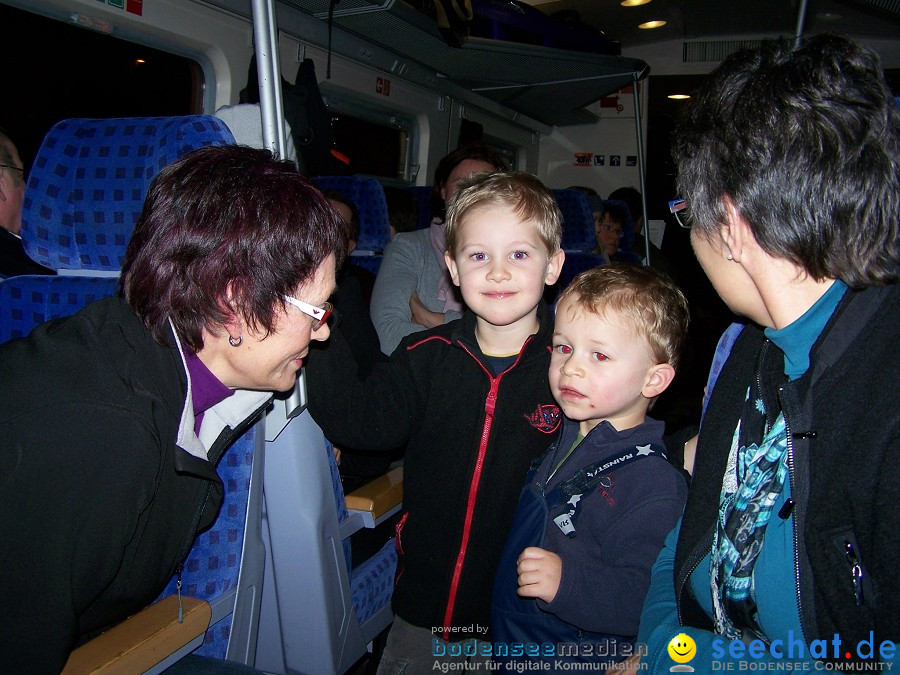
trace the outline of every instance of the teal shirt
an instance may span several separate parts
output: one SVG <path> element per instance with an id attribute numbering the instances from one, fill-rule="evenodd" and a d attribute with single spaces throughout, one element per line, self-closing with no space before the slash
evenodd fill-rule
<path id="1" fill-rule="evenodd" d="M 776 515 L 769 522 L 764 543 L 756 563 L 753 595 L 759 611 L 760 629 L 769 640 L 802 639 L 796 584 L 793 519 L 783 520 Z M 651 586 L 644 607 L 638 641 L 647 643 L 649 652 L 646 658 L 651 672 L 666 670 L 672 663 L 666 652 L 668 641 L 684 629 L 678 625 L 672 581 L 675 548 L 680 521 L 667 540 L 654 568 Z M 837 280 L 805 314 L 782 330 L 766 329 L 765 334 L 784 354 L 786 375 L 792 380 L 801 377 L 809 368 L 811 350 L 847 289 L 845 284 Z M 693 572 L 689 580 L 694 596 L 704 611 L 712 617 L 709 559 L 708 554 Z M 689 631 L 697 645 L 697 663 L 709 663 L 712 643 L 723 638 L 714 634 L 700 631 Z M 789 480 L 772 511 L 776 514 L 791 495 Z"/>

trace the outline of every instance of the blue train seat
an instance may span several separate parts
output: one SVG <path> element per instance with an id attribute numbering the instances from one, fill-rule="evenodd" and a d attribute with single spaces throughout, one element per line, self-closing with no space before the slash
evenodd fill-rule
<path id="1" fill-rule="evenodd" d="M 26 336 L 36 326 L 52 319 L 64 317 L 73 314 L 89 303 L 115 294 L 119 280 L 114 277 L 59 277 L 38 275 L 15 276 L 0 282 L 0 343 L 14 338 Z"/>
<path id="2" fill-rule="evenodd" d="M 211 528 L 198 536 L 183 566 L 181 593 L 210 603 L 211 619 L 203 640 L 192 653 L 203 656 L 249 664 L 254 663 L 265 554 L 261 532 L 264 448 L 263 422 L 259 421 L 228 448 L 219 460 L 217 470 L 225 488 L 223 501 L 219 515 Z M 177 592 L 176 581 L 174 577 L 158 599 Z M 183 653 L 167 661 L 174 662 Z"/>
<path id="3" fill-rule="evenodd" d="M 382 253 L 390 238 L 388 210 L 383 188 L 379 182 L 373 178 L 358 176 L 317 176 L 312 179 L 321 190 L 336 190 L 353 202 L 358 211 L 360 223 L 360 232 L 357 247 L 358 252 L 369 252 Z"/>
<path id="4" fill-rule="evenodd" d="M 414 186 L 410 188 L 418 208 L 418 216 L 416 229 L 427 229 L 431 224 L 433 218 L 431 202 L 431 198 L 433 191 L 432 186 Z"/>
<path id="5" fill-rule="evenodd" d="M 278 401 L 266 419 L 265 499 L 262 531 L 267 553 L 256 667 L 269 673 L 313 673 L 324 675 L 345 672 L 366 653 L 368 644 L 393 621 L 389 599 L 393 589 L 396 557 L 393 541 L 387 541 L 375 555 L 351 571 L 348 537 L 362 526 L 373 526 L 399 508 L 399 502 L 377 519 L 369 512 L 347 510 L 333 451 L 302 402 L 301 386 L 289 399 Z"/>
<path id="6" fill-rule="evenodd" d="M 104 119 L 69 119 L 58 122 L 48 132 L 37 154 L 28 180 L 23 207 L 22 235 L 26 251 L 33 260 L 56 270 L 89 270 L 115 273 L 120 269 L 125 250 L 151 180 L 161 168 L 201 146 L 234 144 L 233 136 L 223 122 L 213 116 L 189 115 L 187 116 Z"/>
<path id="7" fill-rule="evenodd" d="M 552 191 L 563 216 L 562 248 L 566 251 L 589 252 L 596 246 L 596 240 L 592 212 L 586 195 L 579 190 L 561 189 L 553 189 Z"/>

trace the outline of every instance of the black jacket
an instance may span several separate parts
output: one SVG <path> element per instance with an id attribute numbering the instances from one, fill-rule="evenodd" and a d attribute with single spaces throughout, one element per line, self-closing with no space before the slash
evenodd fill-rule
<path id="1" fill-rule="evenodd" d="M 404 464 L 404 515 L 398 530 L 398 577 L 393 599 L 394 612 L 413 625 L 428 628 L 457 628 L 445 633 L 453 641 L 471 636 L 467 629 L 482 630 L 476 636 L 483 639 L 489 623 L 492 581 L 525 475 L 532 459 L 553 441 L 560 425 L 560 412 L 553 399 L 547 378 L 552 321 L 547 307 L 539 307 L 540 331 L 526 341 L 515 364 L 495 378 L 485 365 L 474 335 L 476 317 L 468 311 L 462 319 L 405 337 L 387 364 L 378 364 L 363 384 L 359 382 L 345 342 L 336 334 L 320 353 L 312 354 L 307 370 L 310 412 L 334 444 L 371 449 L 390 449 L 408 441 Z"/>
<path id="2" fill-rule="evenodd" d="M 22 275 L 56 275 L 55 271 L 43 266 L 29 258 L 25 251 L 22 239 L 1 227 L 0 228 L 0 278 Z"/>
<path id="3" fill-rule="evenodd" d="M 0 599 L 0 671 L 33 673 L 60 672 L 70 651 L 81 638 L 137 611 L 156 598 L 187 554 L 197 533 L 215 521 L 224 490 L 213 465 L 230 442 L 245 430 L 252 417 L 233 431 L 226 428 L 210 449 L 208 463 L 175 446 L 186 393 L 186 376 L 178 349 L 159 346 L 120 297 L 94 302 L 75 316 L 40 325 L 28 337 L 0 345 L 0 567 L 3 571 Z"/>
<path id="4" fill-rule="evenodd" d="M 790 383 L 784 378 L 783 352 L 769 345 L 759 366 L 756 359 L 767 339 L 757 327 L 748 326 L 737 340 L 714 388 L 700 436 L 694 475 L 676 552 L 675 585 L 680 621 L 687 626 L 710 628 L 709 620 L 696 604 L 689 590 L 688 577 L 710 548 L 729 448 L 749 383 L 759 375 L 767 410 L 782 410 L 787 424 L 797 547 L 801 623 L 806 641 L 831 640 L 836 633 L 846 646 L 870 639 L 869 630 L 874 631 L 875 646 L 884 640 L 900 641 L 900 535 L 900 389 L 897 385 L 900 361 L 897 338 L 900 333 L 900 289 L 895 285 L 856 292 L 848 290 L 812 350 L 808 372 Z M 852 563 L 845 549 L 847 542 L 855 547 L 864 571 L 859 605 L 853 582 Z"/>

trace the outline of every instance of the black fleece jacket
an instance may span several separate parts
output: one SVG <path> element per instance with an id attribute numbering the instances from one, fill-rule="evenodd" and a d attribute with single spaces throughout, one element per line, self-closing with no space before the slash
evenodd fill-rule
<path id="1" fill-rule="evenodd" d="M 213 466 L 226 447 L 247 428 L 254 415 L 233 431 L 226 428 L 209 450 L 209 462 L 190 455 L 175 444 L 186 395 L 186 376 L 178 349 L 159 346 L 120 297 L 95 302 L 74 316 L 40 325 L 28 337 L 0 345 L 0 567 L 3 571 L 0 600 L 0 672 L 59 673 L 71 650 L 82 637 L 123 619 L 154 600 L 187 554 L 197 533 L 212 524 L 221 503 L 224 488 Z"/>
<path id="2" fill-rule="evenodd" d="M 539 331 L 527 340 L 513 366 L 494 378 L 475 340 L 476 317 L 469 311 L 461 319 L 405 337 L 387 364 L 378 364 L 363 384 L 358 380 L 355 366 L 345 342 L 337 335 L 311 357 L 307 369 L 310 412 L 334 444 L 373 450 L 388 449 L 407 444 L 404 466 L 404 511 L 396 542 L 400 554 L 393 606 L 395 613 L 411 624 L 438 631 L 453 641 L 474 635 L 484 640 L 489 623 L 492 583 L 523 480 L 532 459 L 546 449 L 559 431 L 561 416 L 547 382 L 553 321 L 543 304 L 538 308 Z"/>
<path id="3" fill-rule="evenodd" d="M 766 339 L 761 330 L 749 325 L 740 335 L 716 383 L 701 430 L 694 475 L 677 546 L 675 565 L 675 587 L 681 624 L 709 629 L 709 620 L 690 595 L 688 577 L 710 547 L 730 443 L 748 385 L 754 377 L 760 377 L 767 410 L 783 410 L 788 430 L 789 460 L 792 464 L 792 489 L 799 569 L 798 578 L 801 620 L 805 641 L 830 640 L 838 633 L 845 646 L 871 639 L 868 631 L 874 631 L 875 646 L 885 640 L 900 641 L 900 447 L 900 388 L 896 385 L 900 367 L 900 288 L 893 285 L 847 292 L 813 348 L 807 373 L 792 382 L 786 382 L 782 352 L 770 345 L 763 351 Z M 859 602 L 854 587 L 851 561 L 845 548 L 852 543 L 864 571 Z"/>

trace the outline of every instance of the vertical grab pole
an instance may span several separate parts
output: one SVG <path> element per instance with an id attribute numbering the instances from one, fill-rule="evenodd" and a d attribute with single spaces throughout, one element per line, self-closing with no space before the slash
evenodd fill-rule
<path id="1" fill-rule="evenodd" d="M 643 142 L 642 132 L 640 99 L 638 88 L 638 83 L 640 78 L 646 71 L 639 73 L 633 73 L 633 96 L 635 112 L 635 117 L 637 148 L 637 156 L 642 204 L 643 212 L 643 231 L 645 243 L 645 255 L 646 265 L 650 266 L 651 260 L 646 193 Z"/>
<path id="2" fill-rule="evenodd" d="M 794 48 L 796 49 L 800 47 L 802 37 L 804 28 L 807 6 L 807 0 L 802 0 L 798 10 L 795 32 Z"/>
<path id="3" fill-rule="evenodd" d="M 281 158 L 285 157 L 284 117 L 283 113 L 281 81 L 277 47 L 277 25 L 274 7 L 274 0 L 252 0 L 253 27 L 259 87 L 263 142 L 266 147 Z"/>

